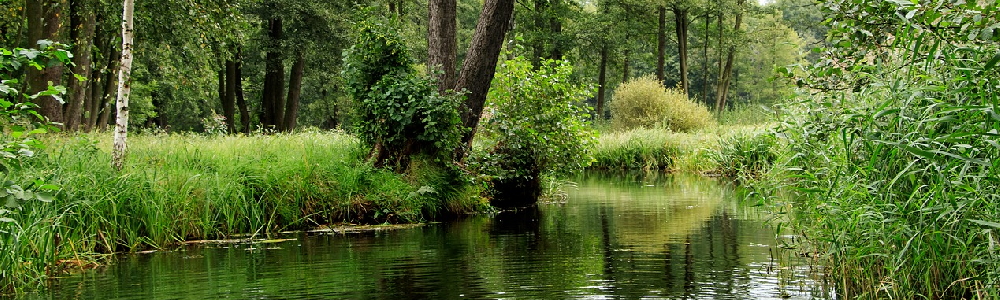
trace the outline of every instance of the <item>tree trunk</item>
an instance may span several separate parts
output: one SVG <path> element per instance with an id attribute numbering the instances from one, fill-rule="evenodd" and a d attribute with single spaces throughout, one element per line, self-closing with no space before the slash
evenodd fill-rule
<path id="1" fill-rule="evenodd" d="M 219 103 L 223 105 L 223 109 L 225 107 L 226 99 L 226 67 L 224 62 L 222 67 L 218 70 L 217 75 L 217 92 Z M 214 108 L 213 111 L 214 114 Z"/>
<path id="2" fill-rule="evenodd" d="M 560 36 L 562 32 L 562 22 L 558 17 L 552 16 L 554 14 L 553 10 L 557 9 L 561 4 L 556 0 L 550 0 L 553 2 L 549 4 L 549 10 L 548 14 L 551 16 L 549 19 L 549 36 L 552 46 L 549 59 L 560 60 L 563 58 L 563 44 Z"/>
<path id="3" fill-rule="evenodd" d="M 225 67 L 225 72 L 226 76 L 225 81 L 225 96 L 223 99 L 223 112 L 228 132 L 231 133 L 236 133 L 236 125 L 235 121 L 236 113 L 236 103 L 237 93 L 236 91 L 238 79 L 236 69 L 236 63 L 234 59 L 226 60 Z"/>
<path id="4" fill-rule="evenodd" d="M 723 22 L 724 22 L 721 11 L 718 20 L 717 18 L 718 36 L 718 45 L 717 49 L 718 59 L 718 71 L 716 85 L 716 97 L 714 105 L 717 110 L 721 105 L 720 100 L 720 96 L 719 92 L 721 91 L 724 79 L 724 64 L 725 62 L 723 58 L 724 38 Z"/>
<path id="5" fill-rule="evenodd" d="M 457 25 L 456 0 L 429 0 L 428 5 L 429 16 L 428 35 L 428 69 L 438 80 L 438 91 L 444 94 L 447 90 L 454 89 L 456 78 L 457 44 Z"/>
<path id="6" fill-rule="evenodd" d="M 463 135 L 462 143 L 470 149 L 476 132 L 490 86 L 493 79 L 498 59 L 514 8 L 514 0 L 486 0 L 483 7 L 469 50 L 456 85 L 458 90 L 465 89 L 468 93 L 461 109 L 462 124 L 469 130 Z M 463 148 L 459 153 L 458 160 L 463 160 L 466 153 Z"/>
<path id="7" fill-rule="evenodd" d="M 92 46 L 96 25 L 96 16 L 87 6 L 84 0 L 72 0 L 71 5 L 71 38 L 74 44 L 73 73 L 83 77 L 89 81 L 81 81 L 74 78 L 70 79 L 69 86 L 70 95 L 68 103 L 64 110 L 65 125 L 67 130 L 72 131 L 79 130 L 82 117 L 83 104 L 89 102 L 89 90 L 92 71 L 91 62 Z"/>
<path id="8" fill-rule="evenodd" d="M 263 112 L 261 121 L 264 126 L 274 126 L 276 130 L 282 124 L 284 104 L 283 98 L 284 84 L 284 69 L 280 50 L 280 46 L 282 38 L 282 21 L 279 17 L 269 21 L 269 43 L 266 58 L 266 68 L 265 83 L 263 92 L 262 107 Z"/>
<path id="9" fill-rule="evenodd" d="M 665 6 L 658 6 L 658 23 L 657 38 L 658 36 L 656 75 L 660 84 L 664 84 L 665 78 L 665 60 L 666 38 L 666 22 L 665 20 L 666 10 Z"/>
<path id="10" fill-rule="evenodd" d="M 134 35 L 133 16 L 134 0 L 124 0 L 124 6 L 122 28 L 122 35 L 123 39 L 121 61 L 121 66 L 119 71 L 116 128 L 114 136 L 112 166 L 117 170 L 121 171 L 124 161 L 124 157 L 126 149 L 126 145 L 128 121 L 128 104 L 130 93 L 130 76 L 132 61 L 133 33 Z"/>
<path id="11" fill-rule="evenodd" d="M 702 100 L 705 105 L 710 107 L 710 103 L 708 101 L 708 80 L 709 76 L 708 57 L 709 37 L 710 13 L 706 11 L 705 22 L 705 36 L 703 48 L 703 67 L 702 96 Z"/>
<path id="12" fill-rule="evenodd" d="M 535 31 L 534 35 L 531 39 L 532 48 L 532 52 L 531 62 L 536 68 L 540 67 L 541 63 L 545 55 L 545 40 L 542 36 L 541 32 L 545 25 L 545 20 L 544 15 L 547 8 L 547 0 L 534 0 L 533 30 Z"/>
<path id="13" fill-rule="evenodd" d="M 292 67 L 289 80 L 288 94 L 286 104 L 283 128 L 284 130 L 289 132 L 295 129 L 297 125 L 297 116 L 299 109 L 302 82 L 305 64 L 305 60 L 303 55 L 300 51 L 296 56 L 296 60 Z"/>
<path id="14" fill-rule="evenodd" d="M 104 82 L 102 73 L 96 70 L 92 74 L 92 79 L 88 82 L 90 86 L 88 88 L 90 95 L 84 105 L 84 117 L 82 119 L 83 130 L 86 132 L 91 132 L 94 127 L 95 121 L 97 118 L 97 111 L 94 109 L 100 104 L 100 100 L 103 95 L 103 91 L 102 87 Z"/>
<path id="15" fill-rule="evenodd" d="M 102 103 L 100 108 L 101 114 L 97 121 L 97 127 L 102 131 L 107 130 L 107 125 L 109 124 L 110 114 L 114 106 L 116 94 L 112 92 L 115 91 L 118 84 L 118 73 L 120 69 L 121 51 L 111 48 L 113 49 L 109 58 L 109 68 L 105 75 L 104 93 L 102 97 Z"/>
<path id="16" fill-rule="evenodd" d="M 66 0 L 26 0 L 25 5 L 27 20 L 29 48 L 37 47 L 36 42 L 40 40 L 60 41 L 59 34 L 61 30 L 61 17 L 66 4 Z M 32 95 L 48 89 L 50 83 L 54 85 L 60 85 L 63 71 L 63 66 L 60 62 L 40 70 L 33 68 L 26 68 L 27 93 Z M 61 102 L 52 96 L 45 96 L 33 100 L 38 106 L 38 112 L 52 122 L 62 123 L 65 121 Z"/>
<path id="17" fill-rule="evenodd" d="M 608 46 L 604 45 L 600 51 L 600 56 L 599 79 L 597 100 L 596 109 L 596 120 L 604 120 L 604 109 L 606 89 L 606 72 L 608 56 Z"/>
<path id="18" fill-rule="evenodd" d="M 690 83 L 688 76 L 688 24 L 688 12 L 687 8 L 682 8 L 674 5 L 673 10 L 675 18 L 676 36 L 677 34 L 680 71 L 680 85 L 683 92 L 687 95 Z"/>
<path id="19" fill-rule="evenodd" d="M 720 76 L 721 80 L 718 86 L 716 106 L 716 110 L 721 112 L 726 106 L 727 98 L 732 77 L 735 51 L 735 45 L 728 46 L 725 66 Z M 742 18 L 742 10 L 743 0 L 737 0 L 737 6 L 735 16 L 734 34 L 738 34 L 741 28 Z"/>
<path id="20" fill-rule="evenodd" d="M 91 71 L 90 90 L 91 95 L 86 99 L 90 100 L 84 103 L 84 114 L 86 117 L 82 120 L 85 132 L 90 132 L 94 130 L 99 114 L 105 91 L 104 90 L 105 78 L 110 65 L 105 63 L 111 55 L 110 40 L 102 29 L 97 31 L 95 27 L 95 32 L 94 45 L 97 51 L 92 51 L 92 55 L 91 59 L 95 66 L 99 66 Z M 95 25 L 100 21 L 95 19 Z"/>
<path id="21" fill-rule="evenodd" d="M 241 50 L 237 50 L 236 58 L 235 59 L 236 63 L 235 67 L 236 71 L 235 77 L 236 95 L 237 96 L 236 101 L 241 113 L 242 132 L 249 134 L 251 126 L 251 117 L 242 86 L 242 63 Z"/>

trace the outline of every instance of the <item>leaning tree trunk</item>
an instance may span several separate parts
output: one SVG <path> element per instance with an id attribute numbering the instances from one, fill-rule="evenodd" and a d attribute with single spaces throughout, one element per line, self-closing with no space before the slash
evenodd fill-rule
<path id="1" fill-rule="evenodd" d="M 462 139 L 463 144 L 470 149 L 482 114 L 489 89 L 494 76 L 498 58 L 509 26 L 514 7 L 514 0 L 486 0 L 483 7 L 471 44 L 456 86 L 458 90 L 464 89 L 468 92 L 461 108 L 462 125 L 468 129 Z M 466 153 L 464 149 L 459 152 L 457 160 L 463 160 Z"/>
<path id="2" fill-rule="evenodd" d="M 428 69 L 438 78 L 438 89 L 441 94 L 454 87 L 456 79 L 457 44 L 456 0 L 429 0 L 428 7 L 429 24 L 428 29 Z"/>
<path id="3" fill-rule="evenodd" d="M 688 9 L 675 6 L 673 8 L 673 12 L 675 16 L 675 26 L 678 43 L 679 63 L 680 72 L 681 88 L 685 95 L 688 94 L 688 90 L 690 84 L 688 76 L 688 23 Z"/>
<path id="4" fill-rule="evenodd" d="M 666 23 L 665 18 L 666 12 L 666 8 L 662 5 L 658 7 L 658 23 L 657 38 L 658 42 L 657 51 L 657 55 L 656 76 L 661 85 L 664 84 L 665 78 L 665 60 L 666 38 Z"/>
<path id="5" fill-rule="evenodd" d="M 122 29 L 122 35 L 123 39 L 120 69 L 118 75 L 118 90 L 116 127 L 114 137 L 112 164 L 116 170 L 121 170 L 124 162 L 124 157 L 126 149 L 126 145 L 128 122 L 128 104 L 130 93 L 130 76 L 132 62 L 133 58 L 132 53 L 134 29 L 133 18 L 134 0 L 125 0 L 124 5 Z"/>
<path id="6" fill-rule="evenodd" d="M 735 50 L 735 46 L 731 43 L 727 50 L 727 55 L 724 69 L 723 69 L 721 77 L 722 79 L 718 87 L 717 98 L 716 104 L 717 104 L 716 110 L 721 112 L 725 108 L 730 84 L 732 78 Z M 743 1 L 739 0 L 737 2 L 737 8 L 735 16 L 734 34 L 738 34 L 741 28 L 742 16 L 742 9 Z"/>
<path id="7" fill-rule="evenodd" d="M 296 56 L 296 60 L 292 67 L 289 80 L 288 95 L 286 101 L 285 113 L 284 117 L 283 130 L 289 132 L 295 129 L 297 125 L 297 120 L 300 103 L 301 88 L 305 64 L 305 60 L 303 55 L 300 51 Z"/>
<path id="8" fill-rule="evenodd" d="M 600 51 L 599 78 L 597 101 L 596 108 L 596 120 L 604 120 L 604 111 L 606 88 L 607 82 L 606 78 L 606 74 L 608 55 L 608 45 L 603 45 Z"/>
<path id="9" fill-rule="evenodd" d="M 62 28 L 61 16 L 66 5 L 66 0 L 26 0 L 25 5 L 28 31 L 29 49 L 37 46 L 36 42 L 42 40 L 59 41 L 59 34 Z M 56 64 L 40 70 L 36 68 L 27 68 L 26 79 L 28 86 L 28 94 L 32 95 L 48 89 L 50 83 L 54 85 L 60 85 L 63 71 L 63 64 Z M 52 96 L 46 96 L 35 99 L 40 114 L 48 118 L 48 121 L 60 123 L 64 122 L 62 103 Z"/>
<path id="10" fill-rule="evenodd" d="M 96 15 L 86 5 L 83 0 L 71 0 L 71 38 L 74 44 L 73 73 L 92 81 L 91 54 L 96 25 Z M 82 118 L 82 110 L 85 103 L 92 102 L 89 91 L 90 83 L 72 78 L 68 85 L 71 93 L 64 111 L 65 126 L 68 131 L 75 131 L 79 130 Z"/>

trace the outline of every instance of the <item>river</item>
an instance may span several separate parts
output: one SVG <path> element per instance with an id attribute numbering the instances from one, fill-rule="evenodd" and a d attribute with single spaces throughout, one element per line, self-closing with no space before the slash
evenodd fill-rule
<path id="1" fill-rule="evenodd" d="M 834 299 L 833 288 L 823 280 L 819 270 L 796 257 L 793 251 L 779 251 L 773 229 L 761 219 L 768 215 L 739 204 L 732 187 L 704 177 L 674 175 L 588 173 L 576 179 L 563 200 L 542 204 L 538 208 L 464 218 L 460 220 L 400 230 L 341 234 L 293 234 L 282 237 L 294 240 L 279 243 L 187 246 L 171 251 L 117 256 L 107 267 L 61 277 L 44 293 L 23 296 L 28 299 L 501 299 Z"/>

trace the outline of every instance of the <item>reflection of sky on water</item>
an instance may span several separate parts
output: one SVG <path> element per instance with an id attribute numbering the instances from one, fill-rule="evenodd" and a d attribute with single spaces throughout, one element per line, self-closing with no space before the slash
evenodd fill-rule
<path id="1" fill-rule="evenodd" d="M 64 299 L 197 299 L 221 298 L 256 299 L 647 299 L 829 299 L 831 288 L 818 288 L 817 271 L 798 261 L 792 253 L 775 251 L 774 231 L 759 221 L 752 210 L 744 209 L 731 199 L 732 190 L 709 179 L 697 177 L 592 174 L 577 179 L 578 188 L 570 189 L 568 203 L 543 205 L 538 209 L 484 216 L 400 231 L 344 235 L 297 236 L 298 240 L 265 247 L 235 245 L 206 248 L 185 248 L 177 252 L 124 256 L 104 270 L 64 278 L 47 294 L 27 298 Z"/>

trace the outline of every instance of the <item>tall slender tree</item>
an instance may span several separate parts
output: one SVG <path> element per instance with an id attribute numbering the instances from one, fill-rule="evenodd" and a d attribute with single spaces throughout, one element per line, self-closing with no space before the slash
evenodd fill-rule
<path id="1" fill-rule="evenodd" d="M 120 68 L 118 75 L 118 90 L 116 127 L 114 137 L 112 159 L 112 166 L 117 170 L 121 170 L 124 163 L 124 158 L 127 147 L 128 120 L 129 112 L 128 108 L 131 89 L 130 79 L 133 57 L 132 53 L 134 33 L 133 13 L 134 9 L 134 0 L 124 0 L 123 9 L 122 34 L 122 50 Z"/>
<path id="2" fill-rule="evenodd" d="M 61 42 L 62 20 L 63 13 L 66 6 L 66 0 L 25 0 L 28 34 L 28 47 L 36 47 L 38 41 L 47 40 L 54 42 Z M 28 85 L 28 94 L 34 94 L 48 89 L 49 85 L 57 85 L 61 84 L 63 69 L 61 63 L 41 70 L 34 68 L 27 68 L 26 80 Z M 39 106 L 39 113 L 46 117 L 51 121 L 60 123 L 64 123 L 63 104 L 57 98 L 50 96 L 36 98 L 35 103 Z"/>
<path id="3" fill-rule="evenodd" d="M 717 86 L 716 103 L 716 110 L 721 111 L 725 108 L 728 94 L 733 73 L 734 56 L 736 51 L 735 42 L 731 41 L 726 49 L 726 54 L 725 65 L 720 74 L 720 81 Z M 737 0 L 736 4 L 734 26 L 734 30 L 730 40 L 735 40 L 735 35 L 739 34 L 741 29 L 744 0 Z"/>

